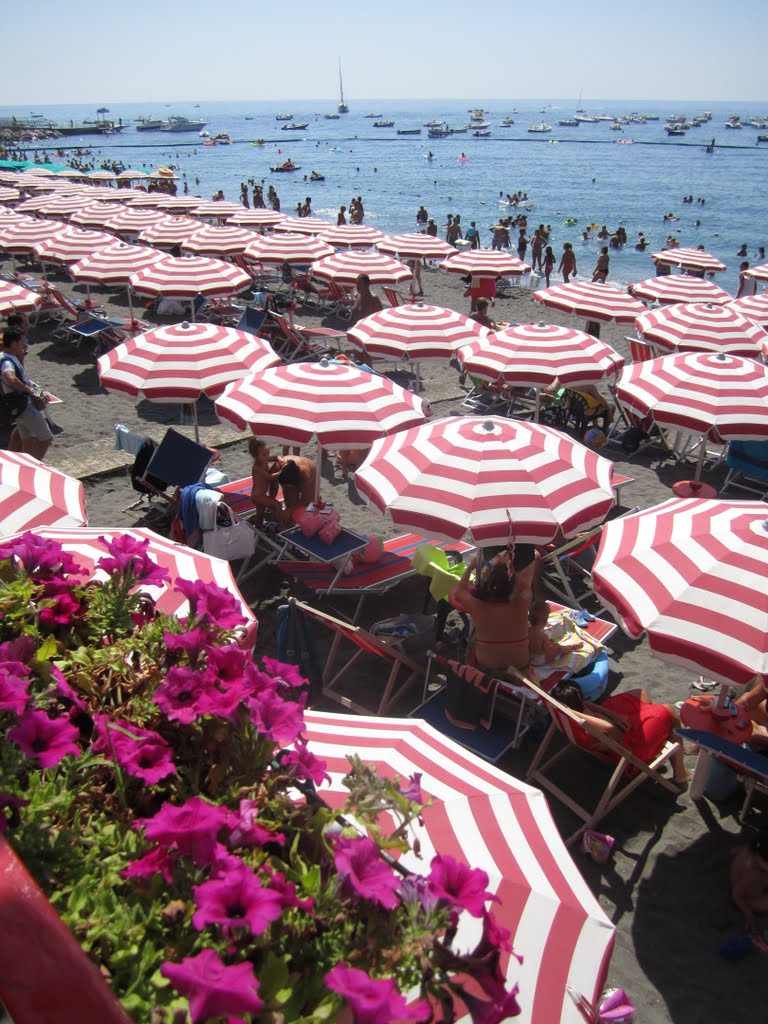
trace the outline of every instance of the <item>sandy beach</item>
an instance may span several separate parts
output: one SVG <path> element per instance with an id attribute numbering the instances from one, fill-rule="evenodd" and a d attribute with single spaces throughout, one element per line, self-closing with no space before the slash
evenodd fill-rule
<path id="1" fill-rule="evenodd" d="M 609 976 L 610 985 L 624 987 L 637 1008 L 636 1024 L 701 1024 L 712 1021 L 752 1024 L 766 1018 L 762 985 L 766 964 L 757 950 L 741 962 L 728 962 L 720 956 L 721 943 L 744 932 L 740 914 L 730 901 L 728 878 L 729 852 L 741 830 L 736 818 L 741 793 L 725 804 L 699 803 L 645 786 L 599 826 L 617 839 L 610 862 L 600 866 L 577 851 L 573 853 L 589 885 L 616 926 L 616 944 Z M 50 341 L 51 324 L 43 324 L 32 331 L 27 367 L 31 377 L 64 401 L 53 413 L 60 428 L 46 461 L 85 480 L 89 526 L 122 528 L 141 523 L 140 514 L 123 512 L 136 498 L 126 468 L 132 460 L 113 451 L 116 422 L 160 440 L 167 426 L 179 424 L 179 406 L 148 403 L 102 390 L 91 351 L 86 342 L 78 350 Z M 611 690 L 645 686 L 655 701 L 675 702 L 688 696 L 692 673 L 666 665 L 651 654 L 646 642 L 632 643 L 618 630 L 610 641 Z M 646 508 L 670 497 L 673 482 L 691 477 L 693 465 L 662 459 L 652 450 L 629 460 L 614 448 L 603 452 L 633 481 L 621 490 L 621 506 Z M 363 503 L 351 478 L 346 482 L 331 463 L 323 463 L 321 492 L 339 508 L 345 527 L 388 537 L 402 532 Z M 308 592 L 270 566 L 246 583 L 244 594 L 261 620 L 257 652 L 275 655 L 274 598 L 286 582 L 294 596 L 305 600 Z M 220 467 L 232 480 L 250 473 L 247 436 L 218 423 L 211 402 L 200 402 L 201 436 L 221 450 Z M 448 363 L 426 363 L 421 367 L 426 397 L 437 416 L 459 409 L 466 394 Z M 495 318 L 512 322 L 550 322 L 582 327 L 581 321 L 534 304 L 529 287 L 515 287 L 510 298 L 496 300 Z M 417 577 L 380 599 L 367 600 L 363 625 L 402 611 L 422 611 L 424 581 Z M 461 282 L 435 269 L 423 272 L 425 301 L 469 312 Z M 536 743 L 527 739 L 519 750 L 501 761 L 502 768 L 523 779 Z M 626 325 L 604 325 L 601 336 L 629 358 Z M 588 794 L 602 775 L 600 766 L 583 761 L 581 785 Z M 552 801 L 552 814 L 565 835 L 575 827 L 573 817 Z M 111 314 L 127 315 L 126 293 L 111 293 L 107 304 Z M 305 309 L 297 317 L 304 324 L 345 327 Z M 725 476 L 724 466 L 703 477 L 717 488 Z M 82 293 L 63 276 L 59 280 L 68 292 Z M 328 637 L 316 635 L 319 652 L 327 646 Z M 378 665 L 366 664 L 366 671 L 377 672 Z"/>

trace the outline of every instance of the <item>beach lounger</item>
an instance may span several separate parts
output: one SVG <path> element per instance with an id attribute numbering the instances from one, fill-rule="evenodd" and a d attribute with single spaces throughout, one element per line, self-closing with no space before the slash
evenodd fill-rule
<path id="1" fill-rule="evenodd" d="M 323 671 L 323 696 L 361 714 L 386 715 L 406 692 L 424 676 L 425 666 L 401 650 L 395 642 L 380 638 L 359 626 L 344 621 L 301 602 L 291 599 L 291 606 L 313 623 L 331 631 L 334 635 Z M 344 695 L 340 688 L 345 677 L 360 661 L 378 659 L 380 666 L 388 670 L 383 687 L 378 686 L 371 673 L 365 673 L 364 683 L 359 684 L 353 696 Z M 341 666 L 336 668 L 338 660 Z"/>
<path id="2" fill-rule="evenodd" d="M 750 750 L 707 731 L 682 728 L 675 730 L 677 736 L 699 746 L 699 753 L 693 781 L 691 785 L 691 797 L 696 800 L 703 790 L 713 760 L 723 764 L 741 778 L 745 787 L 745 798 L 739 813 L 739 819 L 742 824 L 756 792 L 768 795 L 768 757 Z"/>
<path id="3" fill-rule="evenodd" d="M 595 729 L 578 714 L 553 698 L 545 689 L 526 679 L 526 685 L 535 692 L 548 711 L 551 721 L 529 768 L 525 779 L 550 793 L 583 822 L 565 841 L 567 846 L 576 841 L 586 829 L 592 829 L 646 781 L 653 781 L 675 795 L 680 791 L 670 778 L 665 778 L 660 772 L 680 747 L 679 743 L 668 741 L 660 752 L 647 764 L 616 741 Z M 592 808 L 581 805 L 574 795 L 568 793 L 550 777 L 550 770 L 576 750 L 613 767 L 610 776 Z M 612 752 L 613 756 L 584 746 L 580 739 L 578 729 Z M 553 754 L 546 755 L 558 735 L 565 743 Z M 580 782 L 582 773 L 572 772 L 572 777 Z"/>
<path id="4" fill-rule="evenodd" d="M 660 352 L 651 344 L 635 337 L 629 336 L 624 339 L 628 342 L 633 363 L 637 363 L 656 358 Z"/>
<path id="5" fill-rule="evenodd" d="M 235 325 L 236 329 L 250 334 L 256 337 L 263 337 L 262 333 L 267 317 L 267 310 L 265 309 L 252 306 L 247 306 L 243 311 L 238 321 Z"/>
<path id="6" fill-rule="evenodd" d="M 750 440 L 748 441 L 730 441 L 726 455 L 726 462 L 729 468 L 725 482 L 721 490 L 721 495 L 732 489 L 745 491 L 765 501 L 768 496 L 768 440 Z"/>
<path id="7" fill-rule="evenodd" d="M 268 314 L 269 320 L 277 329 L 277 337 L 273 345 L 278 355 L 286 362 L 303 361 L 320 358 L 330 352 L 336 351 L 346 337 L 345 333 L 328 328 L 307 328 L 300 325 L 291 325 L 285 316 L 271 311 Z"/>
<path id="8" fill-rule="evenodd" d="M 78 347 L 84 342 L 93 342 L 94 353 L 106 351 L 125 340 L 127 335 L 117 329 L 111 321 L 97 317 L 87 315 L 72 323 L 62 326 L 51 336 L 57 340 L 66 340 Z"/>

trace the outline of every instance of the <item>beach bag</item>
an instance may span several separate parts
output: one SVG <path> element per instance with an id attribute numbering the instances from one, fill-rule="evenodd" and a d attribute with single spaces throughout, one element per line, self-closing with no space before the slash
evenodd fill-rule
<path id="1" fill-rule="evenodd" d="M 340 514 L 334 509 L 329 514 L 324 517 L 325 523 L 318 532 L 318 536 L 325 544 L 332 545 L 339 535 L 342 529 L 340 522 Z"/>
<path id="2" fill-rule="evenodd" d="M 20 415 L 24 412 L 27 407 L 29 399 L 29 395 L 19 392 L 11 392 L 11 393 L 0 396 L 0 428 L 5 428 L 13 426 Z"/>
<path id="3" fill-rule="evenodd" d="M 326 525 L 326 517 L 317 512 L 315 513 L 309 513 L 302 518 L 300 522 L 300 527 L 301 531 L 305 537 L 310 538 L 314 537 Z"/>
<path id="4" fill-rule="evenodd" d="M 256 545 L 256 536 L 254 530 L 248 523 L 238 520 L 234 513 L 230 513 L 232 521 L 231 525 L 219 526 L 218 519 L 214 529 L 203 532 L 203 551 L 210 555 L 222 558 L 228 561 L 235 561 L 246 558 L 254 553 Z"/>

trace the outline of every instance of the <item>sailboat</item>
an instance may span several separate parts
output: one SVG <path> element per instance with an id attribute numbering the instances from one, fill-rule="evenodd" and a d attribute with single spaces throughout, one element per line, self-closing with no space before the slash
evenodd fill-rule
<path id="1" fill-rule="evenodd" d="M 340 59 L 339 57 L 339 78 L 340 100 L 337 106 L 337 110 L 339 114 L 345 114 L 349 112 L 349 109 L 344 100 L 343 86 Z"/>
<path id="2" fill-rule="evenodd" d="M 586 112 L 582 107 L 582 90 L 580 90 L 579 95 L 578 101 L 578 105 L 576 109 L 576 114 L 583 114 Z"/>

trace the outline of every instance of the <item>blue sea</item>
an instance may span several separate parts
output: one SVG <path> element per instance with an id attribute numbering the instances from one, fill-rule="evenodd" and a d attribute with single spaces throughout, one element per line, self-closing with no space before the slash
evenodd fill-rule
<path id="1" fill-rule="evenodd" d="M 764 129 L 727 130 L 724 122 L 735 113 L 744 120 L 768 114 L 765 105 L 750 103 L 619 101 L 585 101 L 581 106 L 591 115 L 657 114 L 661 120 L 625 125 L 622 132 L 612 131 L 608 121 L 569 127 L 558 127 L 558 119 L 574 116 L 576 100 L 358 101 L 350 98 L 350 113 L 329 121 L 322 116 L 336 111 L 332 101 L 158 103 L 112 103 L 108 117 L 129 124 L 122 134 L 72 137 L 37 148 L 91 147 L 96 164 L 113 161 L 142 170 L 172 163 L 191 192 L 207 197 L 221 187 L 229 200 L 238 201 L 240 182 L 250 179 L 275 184 L 283 212 L 290 213 L 309 194 L 314 214 L 334 220 L 339 205 L 360 194 L 365 208 L 365 221 L 391 234 L 414 230 L 416 209 L 423 203 L 442 231 L 448 213 L 460 213 L 464 225 L 476 220 L 483 245 L 490 245 L 489 227 L 508 209 L 499 207 L 499 195 L 524 190 L 535 203 L 528 228 L 550 223 L 556 253 L 565 241 L 573 241 L 582 277 L 592 272 L 600 244 L 581 240 L 586 225 L 625 226 L 630 244 L 623 251 L 611 252 L 611 280 L 624 284 L 652 275 L 650 256 L 673 232 L 685 246 L 703 244 L 729 266 L 717 281 L 730 290 L 736 289 L 739 247 L 746 242 L 751 262 L 758 262 L 757 247 L 768 245 L 765 185 L 768 168 L 768 144 L 756 144 Z M 208 133 L 228 131 L 235 145 L 207 147 L 195 133 L 136 132 L 136 117 L 166 118 L 172 114 L 205 119 Z M 478 139 L 470 133 L 429 140 L 425 123 L 437 119 L 451 126 L 464 126 L 472 109 L 485 109 L 492 136 Z M 668 114 L 693 116 L 711 111 L 712 120 L 679 139 L 669 139 L 663 128 Z M 83 106 L 45 106 L 32 109 L 58 123 L 96 118 L 95 108 Z M 283 131 L 275 115 L 285 113 L 309 124 L 306 132 Z M 270 174 L 270 167 L 290 157 L 302 170 L 291 174 Z M 530 135 L 528 125 L 542 120 L 553 126 L 551 134 Z M 641 230 L 651 244 L 645 253 L 636 252 L 632 244 Z M 373 128 L 372 112 L 396 122 L 393 128 Z M 4 107 L 0 115 L 28 118 L 32 110 Z M 421 127 L 421 136 L 397 136 L 397 129 Z M 304 181 L 313 169 L 326 176 L 322 183 Z M 688 195 L 706 200 L 704 204 L 681 202 Z M 670 211 L 680 219 L 670 224 L 661 218 Z M 499 127 L 504 117 L 514 118 L 512 127 Z M 714 138 L 716 151 L 708 155 L 706 145 Z"/>

